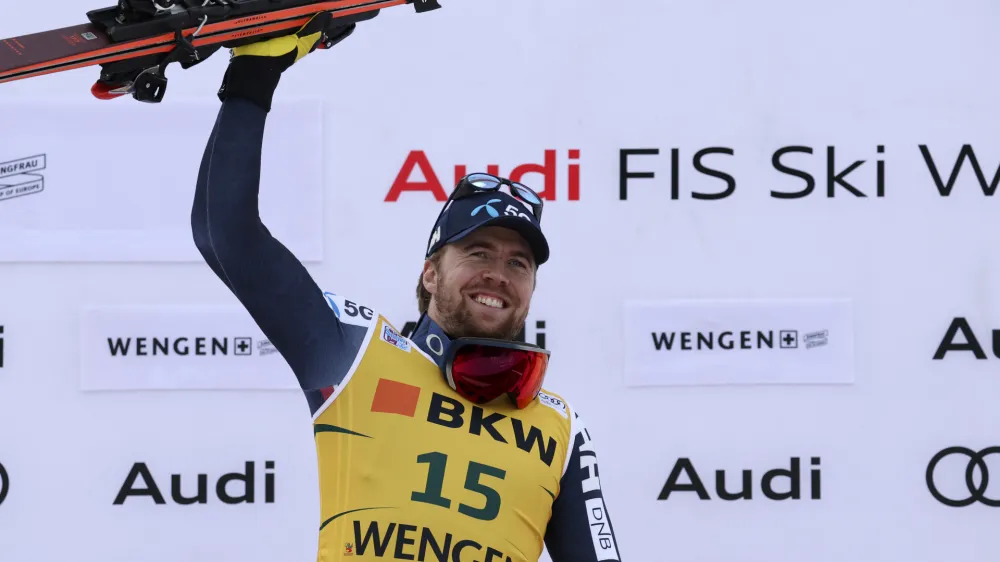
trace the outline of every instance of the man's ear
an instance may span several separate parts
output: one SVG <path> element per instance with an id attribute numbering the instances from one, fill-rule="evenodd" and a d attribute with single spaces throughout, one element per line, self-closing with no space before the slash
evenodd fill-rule
<path id="1" fill-rule="evenodd" d="M 436 294 L 438 281 L 438 274 L 437 269 L 431 260 L 425 260 L 422 276 L 422 279 L 425 289 L 432 295 Z"/>

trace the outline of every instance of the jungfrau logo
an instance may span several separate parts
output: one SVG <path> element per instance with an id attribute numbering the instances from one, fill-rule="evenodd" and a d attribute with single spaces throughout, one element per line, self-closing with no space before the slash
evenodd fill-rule
<path id="1" fill-rule="evenodd" d="M 44 177 L 36 172 L 46 169 L 47 159 L 45 153 L 16 160 L 0 163 L 0 201 L 41 193 L 44 189 Z"/>

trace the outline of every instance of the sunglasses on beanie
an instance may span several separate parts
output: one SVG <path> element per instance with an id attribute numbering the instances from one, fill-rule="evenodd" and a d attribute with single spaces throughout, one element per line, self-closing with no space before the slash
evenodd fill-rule
<path id="1" fill-rule="evenodd" d="M 452 202 L 481 193 L 495 192 L 505 185 L 509 187 L 512 195 L 527 204 L 531 209 L 536 221 L 540 223 L 543 206 L 543 201 L 535 191 L 521 183 L 515 182 L 486 173 L 472 173 L 461 178 L 443 206 L 434 224 L 439 222 Z M 427 244 L 430 245 L 430 237 Z"/>
<path id="2" fill-rule="evenodd" d="M 512 195 L 528 204 L 531 208 L 536 220 L 540 223 L 543 206 L 543 201 L 535 191 L 523 184 L 485 173 L 473 173 L 462 178 L 453 192 L 451 198 L 458 199 L 478 193 L 498 191 L 504 184 L 508 186 Z"/>

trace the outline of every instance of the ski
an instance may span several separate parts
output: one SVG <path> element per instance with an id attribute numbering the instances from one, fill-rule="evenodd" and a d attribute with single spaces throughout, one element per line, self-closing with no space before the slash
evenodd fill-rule
<path id="1" fill-rule="evenodd" d="M 333 15 L 332 28 L 373 19 L 382 9 L 411 3 L 417 13 L 421 13 L 441 8 L 437 0 L 119 0 L 117 6 L 86 12 L 89 23 L 0 40 L 0 84 L 99 64 L 102 72 L 90 91 L 99 99 L 111 99 L 130 94 L 139 101 L 158 104 L 164 98 L 167 82 L 165 71 L 168 65 L 175 62 L 186 68 L 202 62 L 221 48 L 231 48 L 291 33 L 305 24 L 317 13 L 328 11 Z M 337 40 L 324 35 L 319 48 L 330 48 Z"/>

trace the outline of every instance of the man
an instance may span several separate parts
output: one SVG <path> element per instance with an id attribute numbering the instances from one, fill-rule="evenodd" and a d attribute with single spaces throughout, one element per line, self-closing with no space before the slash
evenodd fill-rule
<path id="1" fill-rule="evenodd" d="M 201 163 L 192 213 L 194 241 L 209 266 L 236 296 L 293 370 L 311 408 L 318 459 L 321 501 L 318 560 L 390 559 L 459 562 L 538 561 L 544 545 L 555 562 L 593 562 L 620 559 L 600 486 L 595 452 L 588 434 L 575 410 L 557 395 L 540 389 L 549 352 L 511 340 L 526 320 L 538 268 L 548 257 L 549 248 L 540 228 L 542 201 L 528 188 L 479 173 L 461 182 L 432 228 L 418 290 L 421 318 L 411 338 L 405 338 L 376 310 L 320 288 L 300 262 L 262 224 L 257 207 L 262 143 L 266 118 L 281 74 L 319 45 L 328 48 L 352 34 L 355 25 L 335 27 L 325 13 L 315 17 L 295 34 L 234 49 L 218 96 L 223 101 Z"/>

